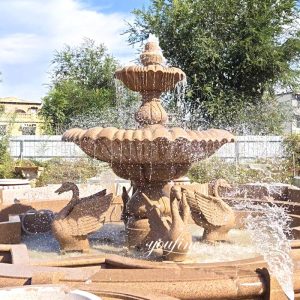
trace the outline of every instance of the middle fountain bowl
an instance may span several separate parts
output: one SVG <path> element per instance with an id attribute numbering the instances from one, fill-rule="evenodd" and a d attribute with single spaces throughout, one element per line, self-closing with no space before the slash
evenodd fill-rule
<path id="1" fill-rule="evenodd" d="M 111 167 L 118 176 L 137 182 L 169 181 L 182 176 L 186 174 L 192 163 L 201 160 L 210 156 L 224 144 L 234 141 L 234 136 L 227 131 L 219 129 L 211 129 L 204 131 L 199 131 L 185 130 L 181 128 L 168 128 L 158 124 L 134 130 L 119 129 L 112 127 L 105 128 L 97 127 L 86 130 L 75 128 L 66 131 L 63 136 L 63 140 L 75 142 L 88 156 L 110 163 Z"/>

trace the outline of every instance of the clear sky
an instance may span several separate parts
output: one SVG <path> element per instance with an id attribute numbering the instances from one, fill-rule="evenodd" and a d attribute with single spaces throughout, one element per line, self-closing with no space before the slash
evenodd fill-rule
<path id="1" fill-rule="evenodd" d="M 126 22 L 134 18 L 130 13 L 134 8 L 140 8 L 149 4 L 150 0 L 0 0 L 1 21 L 0 26 L 0 69 L 2 82 L 0 84 L 0 97 L 15 96 L 23 99 L 38 100 L 46 94 L 50 64 L 54 51 L 63 48 L 64 44 L 73 45 L 78 45 L 85 36 L 105 44 L 110 52 L 124 64 L 134 60 L 136 51 L 127 44 L 126 36 L 120 34 L 126 29 Z"/>

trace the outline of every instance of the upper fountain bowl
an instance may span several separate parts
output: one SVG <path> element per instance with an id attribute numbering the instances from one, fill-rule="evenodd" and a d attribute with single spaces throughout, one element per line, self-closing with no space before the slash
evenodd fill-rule
<path id="1" fill-rule="evenodd" d="M 173 67 L 169 68 L 161 65 L 155 64 L 157 65 L 141 66 L 130 66 L 116 71 L 115 77 L 120 80 L 131 90 L 138 92 L 149 92 L 153 91 L 163 93 L 174 89 L 177 83 L 185 79 L 185 74 L 182 70 Z"/>
<path id="2" fill-rule="evenodd" d="M 115 77 L 120 80 L 131 90 L 138 92 L 156 92 L 160 93 L 169 91 L 174 89 L 177 83 L 186 79 L 186 75 L 181 69 L 173 67 L 167 67 L 162 65 L 163 58 L 161 54 L 160 49 L 156 43 L 152 42 L 148 42 L 145 46 L 145 51 L 141 54 L 140 59 L 143 65 L 144 66 L 140 66 L 136 65 L 125 67 L 116 71 Z"/>

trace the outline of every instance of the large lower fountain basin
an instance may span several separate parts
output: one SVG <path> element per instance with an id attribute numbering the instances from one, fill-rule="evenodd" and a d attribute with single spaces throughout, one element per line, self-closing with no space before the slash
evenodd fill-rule
<path id="1" fill-rule="evenodd" d="M 239 256 L 239 252 L 245 254 L 241 247 L 237 253 L 238 257 L 229 257 L 226 251 L 230 248 L 230 244 L 220 245 L 220 257 L 219 263 L 209 258 L 199 257 L 201 261 L 207 263 L 196 263 L 191 260 L 184 263 L 168 263 L 137 259 L 106 253 L 97 248 L 96 240 L 100 237 L 96 235 L 92 237 L 93 246 L 96 252 L 78 257 L 78 255 L 58 256 L 57 247 L 55 253 L 49 253 L 49 248 L 40 249 L 49 258 L 41 257 L 40 253 L 29 250 L 30 260 L 30 265 L 24 261 L 17 261 L 12 264 L 1 264 L 0 273 L 0 286 L 8 286 L 28 284 L 47 284 L 56 283 L 65 284 L 73 288 L 89 291 L 99 296 L 103 299 L 168 299 L 168 295 L 176 299 L 277 299 L 281 299 L 276 286 L 270 289 L 271 280 L 260 275 L 256 270 L 267 266 L 262 257 L 255 256 L 254 252 L 250 255 Z M 292 241 L 293 248 L 291 255 L 294 261 L 294 290 L 297 298 L 300 292 L 300 280 L 299 264 L 300 254 L 299 249 L 300 245 L 299 241 Z M 284 202 L 289 208 L 293 220 L 299 212 L 299 207 L 296 203 Z M 117 237 L 113 242 L 119 240 L 119 250 L 107 252 L 121 254 L 122 241 Z M 203 245 L 212 249 L 203 248 L 205 254 L 211 252 L 213 258 L 213 246 Z M 241 245 L 232 245 L 240 248 L 244 241 L 237 242 Z M 107 237 L 113 238 L 114 236 L 108 232 Z M 46 240 L 40 240 L 39 245 L 44 246 L 41 242 Z M 28 243 L 30 249 L 33 243 Z M 143 295 L 137 296 L 141 291 Z M 269 297 L 272 293 L 273 298 Z M 222 252 L 224 248 L 228 249 Z"/>
<path id="2" fill-rule="evenodd" d="M 272 283 L 272 279 L 255 270 L 265 268 L 266 264 L 261 257 L 227 263 L 201 264 L 179 264 L 144 261 L 112 255 L 106 256 L 90 256 L 79 260 L 75 258 L 59 260 L 37 264 L 33 262 L 29 265 L 17 265 L 1 264 L 0 273 L 0 287 L 9 282 L 10 286 L 29 284 L 65 284 L 71 287 L 91 292 L 105 300 L 120 299 L 168 299 L 168 296 L 175 297 L 170 299 L 184 299 L 188 300 L 197 299 L 272 299 L 277 300 L 286 299 L 280 288 Z M 300 275 L 298 262 L 299 260 L 299 251 L 297 247 L 291 252 L 295 263 L 294 278 L 294 289 L 297 300 L 300 292 Z M 143 294 L 138 298 L 137 293 Z"/>

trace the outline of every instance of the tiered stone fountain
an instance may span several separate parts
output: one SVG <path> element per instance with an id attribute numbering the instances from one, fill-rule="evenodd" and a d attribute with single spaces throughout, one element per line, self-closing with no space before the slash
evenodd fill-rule
<path id="1" fill-rule="evenodd" d="M 185 130 L 181 128 L 169 128 L 165 126 L 168 116 L 161 104 L 160 99 L 161 94 L 175 89 L 176 85 L 187 78 L 185 73 L 177 68 L 162 65 L 163 58 L 156 42 L 148 42 L 140 58 L 143 66 L 130 66 L 116 71 L 115 76 L 120 80 L 131 90 L 141 93 L 143 103 L 135 114 L 135 118 L 140 128 L 133 130 L 118 129 L 113 127 L 104 128 L 98 127 L 85 130 L 77 128 L 68 130 L 63 136 L 63 140 L 75 142 L 85 153 L 94 158 L 110 163 L 113 170 L 120 177 L 131 180 L 135 188 L 135 192 L 127 204 L 127 213 L 129 217 L 126 227 L 129 246 L 143 246 L 146 237 L 150 230 L 145 200 L 142 194 L 146 194 L 160 209 L 162 218 L 170 215 L 170 201 L 169 196 L 166 192 L 168 183 L 172 180 L 185 175 L 193 162 L 209 157 L 224 144 L 234 141 L 234 136 L 225 130 L 213 129 L 202 131 Z"/>
<path id="2" fill-rule="evenodd" d="M 237 252 L 239 260 L 223 261 L 208 264 L 202 261 L 178 263 L 159 262 L 139 259 L 106 253 L 73 257 L 59 257 L 59 259 L 29 259 L 26 245 L 0 245 L 0 299 L 11 291 L 2 291 L 1 287 L 30 285 L 30 288 L 17 288 L 5 299 L 10 299 L 15 292 L 22 292 L 22 299 L 26 298 L 25 290 L 31 292 L 49 290 L 49 286 L 43 284 L 58 284 L 91 292 L 105 299 L 183 299 L 187 300 L 198 299 L 264 299 L 275 300 L 300 299 L 300 240 L 293 240 L 291 255 L 294 265 L 293 275 L 285 272 L 286 260 L 277 261 L 282 268 L 272 270 L 265 257 L 258 256 L 243 260 Z M 149 224 L 155 223 L 154 214 L 150 213 L 147 204 L 156 204 L 155 209 L 161 218 L 170 218 L 170 186 L 171 181 L 185 174 L 192 163 L 212 155 L 221 145 L 233 141 L 234 137 L 227 131 L 213 129 L 205 131 L 193 131 L 166 127 L 167 115 L 160 103 L 159 97 L 161 93 L 172 90 L 177 83 L 186 78 L 182 70 L 161 66 L 162 58 L 155 43 L 148 43 L 141 59 L 144 66 L 127 67 L 116 72 L 116 77 L 124 82 L 129 88 L 142 94 L 143 102 L 135 117 L 140 126 L 137 130 L 128 130 L 113 128 L 71 129 L 64 134 L 64 140 L 75 142 L 90 156 L 109 163 L 116 174 L 133 182 L 135 192 L 126 205 L 128 218 L 126 224 L 129 246 L 142 246 L 145 242 L 145 237 L 153 231 Z M 300 214 L 299 191 L 295 191 L 294 202 L 285 201 L 286 196 L 271 203 L 287 208 L 293 221 L 292 226 L 299 239 Z M 5 207 L 2 212 L 18 214 L 18 208 Z M 267 250 L 273 255 L 280 252 L 275 245 Z M 288 289 L 278 283 L 278 278 L 283 279 L 284 283 L 291 283 Z M 262 199 L 250 199 L 252 204 L 260 203 Z M 33 201 L 29 205 L 42 205 Z M 276 273 L 289 276 L 278 277 Z M 161 238 L 159 229 L 156 237 Z M 236 197 L 227 201 L 237 201 Z"/>

